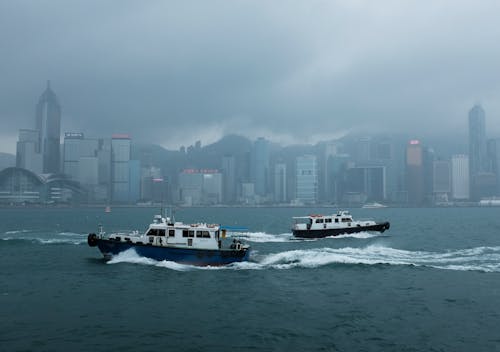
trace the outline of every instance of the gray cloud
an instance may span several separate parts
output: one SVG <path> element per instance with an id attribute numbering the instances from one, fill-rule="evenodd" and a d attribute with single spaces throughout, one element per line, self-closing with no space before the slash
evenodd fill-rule
<path id="1" fill-rule="evenodd" d="M 48 78 L 59 98 L 63 111 L 63 131 L 82 131 L 97 137 L 127 131 L 137 140 L 149 141 L 173 147 L 200 139 L 206 144 L 226 133 L 239 133 L 252 137 L 263 135 L 286 142 L 315 140 L 355 130 L 404 130 L 416 133 L 446 133 L 451 129 L 465 130 L 467 110 L 479 100 L 486 110 L 490 133 L 499 133 L 500 55 L 500 26 L 497 21 L 500 5 L 497 1 L 470 2 L 466 1 L 307 1 L 147 1 L 81 1 L 7 1 L 0 4 L 0 43 L 1 49 L 0 118 L 4 143 L 0 148 L 6 150 L 20 128 L 33 127 L 34 106 Z"/>

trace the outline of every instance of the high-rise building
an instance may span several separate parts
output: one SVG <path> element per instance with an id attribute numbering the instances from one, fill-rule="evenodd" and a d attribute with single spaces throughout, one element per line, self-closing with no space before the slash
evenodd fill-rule
<path id="1" fill-rule="evenodd" d="M 69 176 L 74 180 L 80 180 L 80 170 L 84 171 L 85 167 L 80 166 L 80 158 L 92 158 L 96 157 L 99 149 L 99 141 L 96 139 L 91 139 L 85 138 L 83 133 L 65 133 L 64 137 L 63 152 L 63 173 Z"/>
<path id="2" fill-rule="evenodd" d="M 287 169 L 285 163 L 277 163 L 274 167 L 274 201 L 278 203 L 287 203 Z"/>
<path id="3" fill-rule="evenodd" d="M 500 197 L 500 138 L 489 139 L 487 145 L 487 149 L 489 165 L 489 170 L 495 175 L 496 179 L 496 195 Z"/>
<path id="4" fill-rule="evenodd" d="M 129 202 L 130 182 L 130 175 L 129 164 L 131 153 L 131 140 L 128 134 L 116 134 L 112 136 L 111 145 L 111 196 L 113 202 L 125 203 Z"/>
<path id="5" fill-rule="evenodd" d="M 227 204 L 234 203 L 236 199 L 236 161 L 234 156 L 230 155 L 225 155 L 222 159 L 222 166 L 223 188 L 223 202 Z"/>
<path id="6" fill-rule="evenodd" d="M 39 134 L 37 130 L 21 129 L 19 132 L 19 139 L 17 143 L 16 150 L 16 165 L 17 167 L 26 169 L 38 174 L 43 173 L 43 161 L 42 156 L 39 152 Z"/>
<path id="7" fill-rule="evenodd" d="M 419 205 L 423 203 L 424 197 L 424 169 L 423 165 L 424 161 L 423 149 L 419 140 L 411 140 L 408 144 L 406 150 L 406 188 L 408 196 L 408 203 L 415 205 Z"/>
<path id="8" fill-rule="evenodd" d="M 269 160 L 269 142 L 264 138 L 260 137 L 255 141 L 252 152 L 251 171 L 251 178 L 255 186 L 255 194 L 262 196 L 266 196 L 268 189 L 267 184 L 268 186 Z"/>
<path id="9" fill-rule="evenodd" d="M 313 204 L 317 202 L 318 196 L 318 172 L 316 155 L 304 155 L 296 158 L 296 200 L 301 203 L 306 204 Z"/>
<path id="10" fill-rule="evenodd" d="M 60 170 L 60 133 L 61 111 L 56 95 L 51 89 L 50 84 L 48 80 L 46 89 L 42 94 L 36 107 L 36 128 L 39 132 L 39 152 L 41 153 L 43 160 L 43 173 L 58 173 Z"/>
<path id="11" fill-rule="evenodd" d="M 365 201 L 382 201 L 386 200 L 386 170 L 384 166 L 367 166 L 365 167 L 353 167 L 346 170 L 345 192 L 351 195 L 359 195 L 358 199 L 361 199 Z"/>
<path id="12" fill-rule="evenodd" d="M 220 204 L 222 197 L 222 174 L 217 171 L 219 170 L 205 169 L 184 169 L 179 175 L 179 198 L 182 203 L 187 206 L 204 204 L 207 205 L 216 204 Z"/>
<path id="13" fill-rule="evenodd" d="M 443 200 L 448 199 L 448 196 L 451 192 L 451 166 L 450 161 L 446 160 L 434 160 L 432 169 L 433 173 L 432 181 L 433 179 L 433 190 L 434 198 Z"/>
<path id="14" fill-rule="evenodd" d="M 451 160 L 452 176 L 452 198 L 456 200 L 465 200 L 469 199 L 469 189 L 470 185 L 469 180 L 469 159 L 467 155 L 453 155 Z"/>
<path id="15" fill-rule="evenodd" d="M 487 172 L 487 148 L 485 128 L 485 113 L 483 109 L 480 105 L 475 105 L 469 112 L 468 118 L 469 126 L 469 171 L 470 175 L 469 178 L 472 197 L 476 199 L 479 198 L 478 185 L 478 179 L 481 173 Z"/>

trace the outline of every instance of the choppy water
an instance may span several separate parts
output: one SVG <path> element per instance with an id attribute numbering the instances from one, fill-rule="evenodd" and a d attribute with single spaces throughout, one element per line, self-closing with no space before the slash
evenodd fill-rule
<path id="1" fill-rule="evenodd" d="M 108 231 L 128 229 L 144 230 L 154 214 L 154 209 L 114 208 L 111 214 L 105 214 L 102 209 L 0 209 L 0 351 L 27 351 L 91 350 L 100 351 L 306 351 L 500 351 L 500 208 L 392 209 L 352 209 L 353 215 L 359 218 L 371 217 L 391 221 L 391 229 L 383 235 L 364 233 L 314 240 L 299 240 L 292 237 L 289 229 L 292 216 L 328 211 L 324 209 L 276 208 L 202 208 L 177 210 L 176 218 L 189 223 L 202 221 L 247 227 L 249 231 L 239 235 L 252 246 L 251 261 L 217 268 L 202 268 L 139 257 L 132 249 L 104 262 L 98 250 L 87 246 L 86 237 L 101 222 Z"/>

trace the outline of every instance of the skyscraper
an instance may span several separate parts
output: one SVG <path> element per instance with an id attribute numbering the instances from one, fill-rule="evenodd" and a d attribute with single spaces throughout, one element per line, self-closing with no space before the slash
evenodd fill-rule
<path id="1" fill-rule="evenodd" d="M 452 165 L 452 198 L 458 200 L 467 200 L 469 197 L 469 160 L 467 155 L 453 155 L 451 163 Z"/>
<path id="2" fill-rule="evenodd" d="M 298 202 L 306 204 L 316 204 L 318 197 L 318 179 L 317 158 L 313 155 L 304 155 L 296 158 L 296 198 Z"/>
<path id="3" fill-rule="evenodd" d="M 261 196 L 267 195 L 268 187 L 269 157 L 269 142 L 264 138 L 260 137 L 255 141 L 254 146 L 252 151 L 251 174 L 251 178 L 255 185 L 255 193 Z"/>
<path id="4" fill-rule="evenodd" d="M 17 143 L 16 154 L 16 167 L 24 168 L 36 173 L 43 173 L 43 162 L 41 154 L 38 152 L 39 148 L 39 134 L 37 130 L 21 129 L 19 132 L 19 139 Z"/>
<path id="5" fill-rule="evenodd" d="M 42 155 L 43 163 L 43 173 L 58 173 L 60 166 L 60 132 L 61 110 L 55 93 L 51 89 L 49 80 L 46 89 L 42 94 L 36 107 L 36 128 L 39 132 L 39 151 Z"/>
<path id="6" fill-rule="evenodd" d="M 406 151 L 406 186 L 408 194 L 408 203 L 415 205 L 420 205 L 424 199 L 424 169 L 423 165 L 424 161 L 423 149 L 419 140 L 411 140 L 407 146 Z"/>
<path id="7" fill-rule="evenodd" d="M 129 202 L 130 180 L 130 175 L 129 164 L 131 152 L 131 138 L 126 134 L 116 134 L 112 136 L 111 145 L 111 195 L 113 202 L 119 202 L 124 203 Z"/>
<path id="8" fill-rule="evenodd" d="M 487 153 L 485 127 L 485 113 L 483 109 L 480 105 L 475 105 L 469 112 L 468 118 L 469 120 L 469 171 L 470 175 L 469 179 L 471 192 L 474 198 L 478 198 L 477 185 L 478 175 L 487 171 Z"/>
<path id="9" fill-rule="evenodd" d="M 275 164 L 274 169 L 274 201 L 278 203 L 287 203 L 287 175 L 286 164 L 282 162 Z"/>

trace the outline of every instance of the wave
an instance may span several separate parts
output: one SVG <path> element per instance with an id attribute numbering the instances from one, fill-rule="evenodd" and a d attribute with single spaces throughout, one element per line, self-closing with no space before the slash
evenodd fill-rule
<path id="1" fill-rule="evenodd" d="M 275 269 L 282 270 L 298 268 L 317 268 L 332 265 L 400 265 L 435 268 L 450 270 L 467 271 L 500 272 L 500 247 L 480 247 L 442 252 L 410 251 L 375 245 L 371 245 L 363 248 L 321 248 L 302 250 L 294 250 L 268 254 L 253 253 L 249 262 L 240 262 L 220 267 L 200 267 L 175 263 L 167 261 L 158 261 L 147 258 L 141 257 L 132 249 L 113 257 L 108 263 L 113 264 L 126 262 L 135 264 L 152 265 L 178 271 L 201 270 L 256 270 Z"/>
<path id="2" fill-rule="evenodd" d="M 336 249 L 330 248 L 325 248 L 305 250 L 296 250 L 264 255 L 258 261 L 262 266 L 278 269 L 289 269 L 298 267 L 307 268 L 314 268 L 334 264 L 391 265 L 403 265 L 429 267 L 441 269 L 468 271 L 500 272 L 500 247 L 478 247 L 470 249 L 457 250 L 442 252 L 408 251 L 375 245 L 371 245 L 363 248 L 353 248 L 349 247 Z"/>
<path id="3" fill-rule="evenodd" d="M 41 233 L 34 233 L 30 235 L 25 235 L 28 231 L 11 232 L 9 236 L 0 238 L 1 240 L 9 242 L 10 241 L 18 243 L 26 242 L 40 244 L 70 244 L 79 245 L 87 242 L 87 235 L 69 232 L 62 232 L 53 234 Z M 22 233 L 24 234 L 20 236 L 12 236 L 12 234 L 17 234 Z"/>
<path id="4" fill-rule="evenodd" d="M 4 234 L 7 235 L 17 234 L 22 233 L 27 233 L 32 231 L 28 230 L 22 229 L 24 230 L 17 230 L 5 231 Z"/>
<path id="5" fill-rule="evenodd" d="M 243 233 L 233 234 L 227 237 L 233 237 L 240 238 L 246 241 L 251 242 L 260 243 L 283 242 L 289 242 L 292 238 L 292 234 L 290 233 L 276 234 L 278 235 L 272 234 L 268 234 L 264 232 L 245 232 Z"/>
<path id="6" fill-rule="evenodd" d="M 263 232 L 246 232 L 240 233 L 229 234 L 228 237 L 234 237 L 244 239 L 245 241 L 257 243 L 287 242 L 292 241 L 317 241 L 323 239 L 309 238 L 297 238 L 292 235 L 292 233 L 270 234 Z M 357 233 L 347 234 L 332 236 L 324 237 L 327 239 L 342 239 L 346 238 L 367 239 L 375 237 L 380 237 L 381 234 L 366 232 L 361 232 Z"/>

